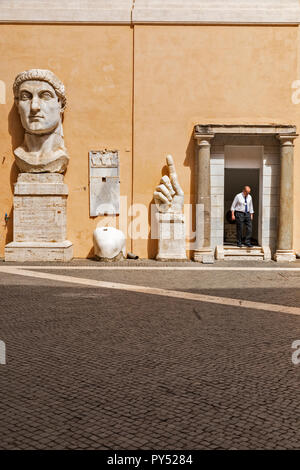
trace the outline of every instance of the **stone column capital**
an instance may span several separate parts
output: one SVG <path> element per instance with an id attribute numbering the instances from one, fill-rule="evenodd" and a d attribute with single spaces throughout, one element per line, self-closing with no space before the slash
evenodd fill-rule
<path id="1" fill-rule="evenodd" d="M 294 134 L 290 135 L 286 134 L 277 134 L 276 136 L 279 141 L 281 146 L 294 146 L 294 141 L 298 136 L 298 134 Z"/>
<path id="2" fill-rule="evenodd" d="M 211 133 L 207 134 L 194 134 L 194 137 L 198 146 L 205 146 L 209 147 L 210 145 L 210 140 L 214 138 L 215 136 L 215 134 Z"/>

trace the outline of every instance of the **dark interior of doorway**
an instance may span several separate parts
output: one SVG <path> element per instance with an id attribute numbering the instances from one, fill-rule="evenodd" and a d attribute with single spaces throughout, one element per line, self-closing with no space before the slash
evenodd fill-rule
<path id="1" fill-rule="evenodd" d="M 252 225 L 252 237 L 251 241 L 253 245 L 258 245 L 259 195 L 259 168 L 225 168 L 224 195 L 224 244 L 236 244 L 236 224 L 231 222 L 230 211 L 231 205 L 236 194 L 240 193 L 245 185 L 251 186 L 251 194 L 253 202 L 254 214 Z M 245 228 L 244 226 L 243 240 L 244 242 Z"/>

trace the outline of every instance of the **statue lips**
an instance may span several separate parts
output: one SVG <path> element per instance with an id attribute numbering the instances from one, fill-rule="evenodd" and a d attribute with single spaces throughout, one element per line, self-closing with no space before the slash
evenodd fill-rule
<path id="1" fill-rule="evenodd" d="M 44 119 L 44 116 L 38 115 L 30 115 L 29 118 L 30 122 L 38 122 L 43 119 Z"/>

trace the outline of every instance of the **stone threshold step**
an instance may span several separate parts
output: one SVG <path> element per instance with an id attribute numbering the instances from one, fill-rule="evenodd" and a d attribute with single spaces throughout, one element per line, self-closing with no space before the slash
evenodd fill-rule
<path id="1" fill-rule="evenodd" d="M 231 255 L 235 255 L 240 256 L 244 255 L 253 256 L 257 256 L 262 255 L 263 257 L 263 251 L 261 247 L 240 247 L 242 248 L 236 247 L 224 247 L 224 256 Z"/>
<path id="2" fill-rule="evenodd" d="M 237 246 L 231 245 L 233 246 L 227 245 L 225 245 L 223 246 L 224 250 L 242 250 L 240 249 L 247 250 L 262 250 L 262 247 L 260 246 L 251 246 L 253 247 L 242 246 L 241 248 Z"/>
<path id="3" fill-rule="evenodd" d="M 240 252 L 233 251 L 227 250 L 229 251 L 224 252 L 224 256 L 230 255 L 235 256 L 240 256 L 244 255 L 251 256 L 263 256 L 263 252 L 261 251 L 251 251 L 253 252 L 241 250 Z"/>
<path id="4" fill-rule="evenodd" d="M 238 259 L 245 260 L 247 259 L 252 260 L 271 260 L 271 255 L 270 248 L 265 246 L 264 247 L 258 246 L 248 247 L 244 246 L 242 247 L 221 245 L 216 247 L 216 258 L 219 259 L 231 260 Z"/>

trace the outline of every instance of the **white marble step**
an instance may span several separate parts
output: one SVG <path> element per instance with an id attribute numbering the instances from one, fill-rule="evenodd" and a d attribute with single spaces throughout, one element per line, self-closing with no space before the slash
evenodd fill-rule
<path id="1" fill-rule="evenodd" d="M 244 255 L 249 256 L 263 256 L 263 252 L 261 247 L 257 246 L 253 247 L 244 247 L 244 246 L 241 248 L 232 246 L 224 246 L 224 256 L 229 256 L 227 255 L 236 256 L 240 256 Z"/>
<path id="2" fill-rule="evenodd" d="M 265 246 L 262 247 L 258 246 L 248 247 L 244 246 L 240 248 L 236 246 L 226 245 L 220 245 L 216 247 L 216 259 L 231 260 L 262 260 L 267 261 L 271 259 L 271 255 L 270 248 Z"/>

